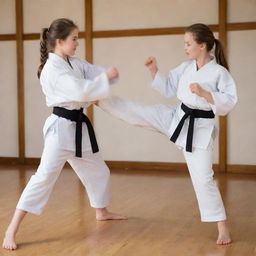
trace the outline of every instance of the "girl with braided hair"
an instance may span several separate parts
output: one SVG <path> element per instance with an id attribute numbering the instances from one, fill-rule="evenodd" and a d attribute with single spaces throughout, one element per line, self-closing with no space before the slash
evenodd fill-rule
<path id="1" fill-rule="evenodd" d="M 86 188 L 91 206 L 96 209 L 96 220 L 128 219 L 124 216 L 109 212 L 106 208 L 109 204 L 109 179 L 110 173 L 108 168 L 100 155 L 96 139 L 93 128 L 88 118 L 83 112 L 83 108 L 87 108 L 93 101 L 109 97 L 110 85 L 118 76 L 118 70 L 113 67 L 106 70 L 101 67 L 93 65 L 83 60 L 73 57 L 78 45 L 78 28 L 71 20 L 65 19 L 58 19 L 53 21 L 50 27 L 43 29 L 40 43 L 41 53 L 41 62 L 37 74 L 41 84 L 43 92 L 46 97 L 46 105 L 53 108 L 53 114 L 49 116 L 45 123 L 43 130 L 45 143 L 41 161 L 36 173 L 32 176 L 21 196 L 10 224 L 7 229 L 3 244 L 3 248 L 13 250 L 17 248 L 15 240 L 15 236 L 22 221 L 27 212 L 35 214 L 41 214 L 47 202 L 56 181 L 66 161 L 68 161 Z"/>

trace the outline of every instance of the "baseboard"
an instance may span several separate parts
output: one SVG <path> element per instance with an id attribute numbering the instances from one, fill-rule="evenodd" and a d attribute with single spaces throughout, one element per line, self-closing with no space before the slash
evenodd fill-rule
<path id="1" fill-rule="evenodd" d="M 3 165 L 7 164 L 10 165 L 16 165 L 20 163 L 19 160 L 19 158 L 17 157 L 0 157 L 0 164 Z"/>
<path id="2" fill-rule="evenodd" d="M 128 169 L 150 170 L 157 170 L 155 169 L 162 170 L 166 170 L 164 171 L 173 170 L 178 170 L 187 171 L 187 167 L 185 163 L 177 163 L 171 162 L 173 163 L 154 162 L 149 162 L 129 161 L 106 161 L 106 163 L 109 167 L 111 169 L 119 169 L 123 168 Z"/>
<path id="3" fill-rule="evenodd" d="M 25 158 L 25 165 L 39 165 L 40 163 L 40 158 Z M 65 168 L 70 167 L 69 163 L 67 161 L 64 166 Z"/>
<path id="4" fill-rule="evenodd" d="M 123 169 L 146 170 L 151 170 L 174 171 L 172 170 L 181 171 L 187 171 L 187 167 L 186 163 L 180 163 L 174 162 L 170 163 L 166 162 L 151 162 L 129 161 L 106 161 L 106 163 L 110 169 Z M 11 157 L 0 157 L 0 164 L 3 165 L 39 165 L 40 161 L 40 158 L 25 158 L 23 163 L 19 162 L 19 158 Z M 227 166 L 227 173 L 252 174 L 256 174 L 256 165 L 240 165 L 232 164 Z M 213 164 L 213 168 L 215 172 L 219 172 L 219 164 Z M 66 162 L 65 167 L 70 167 L 70 165 Z"/>
<path id="5" fill-rule="evenodd" d="M 243 173 L 250 174 L 256 174 L 256 165 L 227 165 L 227 172 L 232 173 L 240 173 L 245 174 Z"/>

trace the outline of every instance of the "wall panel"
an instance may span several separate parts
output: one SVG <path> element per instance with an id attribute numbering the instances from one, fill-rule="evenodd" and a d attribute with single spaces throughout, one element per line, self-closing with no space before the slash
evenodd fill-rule
<path id="1" fill-rule="evenodd" d="M 39 33 L 43 27 L 49 27 L 52 21 L 58 18 L 68 18 L 73 20 L 78 26 L 81 31 L 84 31 L 84 0 L 78 0 L 74 1 L 66 0 L 35 0 L 37 1 L 31 0 L 23 0 L 24 20 L 24 33 Z"/>
<path id="2" fill-rule="evenodd" d="M 15 0 L 0 0 L 0 34 L 11 34 L 16 32 L 15 23 L 16 23 L 15 16 Z"/>
<path id="3" fill-rule="evenodd" d="M 238 103 L 233 112 L 229 115 L 228 132 L 228 164 L 247 164 L 256 165 L 255 155 L 256 157 L 256 133 L 255 135 L 256 127 L 255 115 L 256 111 L 255 98 L 256 92 L 255 81 L 256 77 L 255 58 L 255 52 L 256 30 L 249 31 L 237 31 L 228 33 L 229 50 L 228 51 L 231 72 L 234 77 L 237 84 L 238 94 Z"/>
<path id="4" fill-rule="evenodd" d="M 183 0 L 175 1 L 163 0 L 159 1 L 151 0 L 128 0 L 124 1 L 114 0 L 94 0 L 93 3 L 94 30 L 113 30 L 126 29 L 145 28 L 168 27 L 187 26 L 193 23 L 199 22 L 203 22 L 207 24 L 214 24 L 218 23 L 218 1 L 206 0 Z"/>
<path id="5" fill-rule="evenodd" d="M 256 21 L 256 1 L 254 0 L 228 0 L 228 22 L 234 22 L 232 23 L 243 22 L 251 22 Z"/>
<path id="6" fill-rule="evenodd" d="M 17 110 L 17 84 L 16 51 L 16 42 L 0 42 L 0 57 L 1 55 L 0 68 L 1 71 L 0 76 L 0 109 L 1 107 L 0 116 L 0 132 L 1 130 L 0 139 L 0 157 L 18 157 L 18 133 Z"/>

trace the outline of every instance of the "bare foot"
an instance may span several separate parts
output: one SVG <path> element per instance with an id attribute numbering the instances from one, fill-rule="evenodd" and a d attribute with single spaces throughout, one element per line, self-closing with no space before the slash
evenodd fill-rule
<path id="1" fill-rule="evenodd" d="M 3 241 L 2 247 L 5 249 L 9 250 L 13 250 L 17 249 L 17 245 L 15 241 L 15 237 L 21 223 L 23 219 L 27 213 L 26 211 L 18 209 L 16 209 L 13 216 L 10 224 L 9 225 L 5 234 L 5 237 Z"/>
<path id="2" fill-rule="evenodd" d="M 232 240 L 231 239 L 227 224 L 227 222 L 225 221 L 219 221 L 217 225 L 218 225 L 218 229 L 219 233 L 218 240 L 217 238 L 216 244 L 221 245 L 225 245 L 230 244 Z"/>
<path id="3" fill-rule="evenodd" d="M 9 250 L 13 250 L 17 249 L 17 245 L 15 241 L 15 233 L 11 232 L 9 232 L 7 231 L 5 235 L 5 237 L 3 241 L 2 247 L 5 249 Z"/>
<path id="4" fill-rule="evenodd" d="M 126 220 L 129 219 L 125 216 L 109 212 L 108 211 L 106 208 L 101 208 L 103 209 L 96 209 L 96 220 L 102 221 L 107 220 Z"/>

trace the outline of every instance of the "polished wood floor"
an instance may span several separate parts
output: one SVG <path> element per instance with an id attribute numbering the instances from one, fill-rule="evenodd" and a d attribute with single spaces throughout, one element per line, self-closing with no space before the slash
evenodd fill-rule
<path id="1" fill-rule="evenodd" d="M 89 206 L 87 196 L 82 185 L 74 172 L 65 168 L 57 182 L 44 213 L 40 216 L 28 214 L 21 226 L 17 239 L 19 246 L 18 250 L 10 252 L 0 248 L 0 255 L 17 256 L 135 256 L 249 256 L 256 255 L 256 175 L 224 174 L 216 175 L 229 217 L 230 228 L 234 242 L 227 246 L 219 246 L 215 245 L 217 234 L 215 223 L 201 223 L 199 219 L 199 212 L 190 179 L 186 172 L 168 172 L 129 170 L 112 170 L 111 189 L 112 202 L 109 210 L 128 215 L 130 219 L 126 221 L 109 221 L 103 222 L 95 221 L 94 209 Z M 37 167 L 16 167 L 0 166 L 0 234 L 2 238 L 18 199 L 26 183 Z"/>

